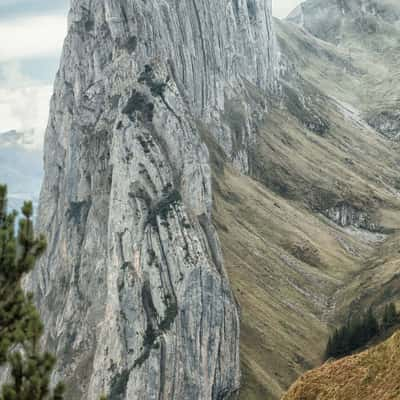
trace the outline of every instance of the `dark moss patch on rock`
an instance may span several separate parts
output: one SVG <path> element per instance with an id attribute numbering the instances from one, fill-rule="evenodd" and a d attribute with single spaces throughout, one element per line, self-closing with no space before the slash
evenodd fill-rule
<path id="1" fill-rule="evenodd" d="M 85 200 L 87 201 L 71 202 L 70 201 L 69 207 L 66 214 L 68 219 L 73 222 L 76 226 L 84 226 L 84 224 L 87 219 L 88 215 L 91 205 L 91 200 Z"/>
<path id="2" fill-rule="evenodd" d="M 148 97 L 143 93 L 136 91 L 138 90 L 133 90 L 131 95 L 126 105 L 122 110 L 122 113 L 128 115 L 129 119 L 133 122 L 135 121 L 135 114 L 140 113 L 143 117 L 145 122 L 152 122 L 154 114 L 154 104 L 148 100 Z"/>
<path id="3" fill-rule="evenodd" d="M 163 197 L 150 211 L 148 217 L 147 222 L 153 226 L 157 226 L 157 217 L 160 217 L 161 220 L 166 220 L 170 211 L 175 205 L 179 204 L 182 200 L 181 194 L 177 190 L 173 190 L 173 191 Z"/>
<path id="4" fill-rule="evenodd" d="M 109 400 L 121 400 L 125 397 L 127 386 L 129 380 L 130 372 L 127 368 L 121 372 L 117 374 L 112 378 L 109 396 L 108 397 Z"/>
<path id="5" fill-rule="evenodd" d="M 171 327 L 175 320 L 178 313 L 178 306 L 175 297 L 171 295 L 166 295 L 165 300 L 166 309 L 164 317 L 159 324 L 156 322 L 158 318 L 152 299 L 149 283 L 148 282 L 144 284 L 142 291 L 142 298 L 147 317 L 147 327 L 143 339 L 143 350 L 141 354 L 134 363 L 133 368 L 140 367 L 149 357 L 152 349 L 159 349 L 160 345 L 158 339 L 162 332 L 165 332 L 171 329 Z"/>
<path id="6" fill-rule="evenodd" d="M 131 54 L 132 53 L 136 50 L 138 41 L 136 36 L 132 36 L 126 41 L 125 46 L 126 50 Z"/>
<path id="7" fill-rule="evenodd" d="M 93 20 L 89 19 L 85 22 L 85 30 L 88 32 L 93 30 L 95 26 L 95 24 Z"/>
<path id="8" fill-rule="evenodd" d="M 163 331 L 169 331 L 176 318 L 178 314 L 178 306 L 176 300 L 169 300 L 171 299 L 167 300 L 166 299 L 167 305 L 165 313 L 165 316 L 161 322 L 159 328 Z"/>
<path id="9" fill-rule="evenodd" d="M 145 65 L 144 71 L 140 74 L 140 76 L 138 80 L 139 83 L 145 84 L 149 87 L 151 92 L 154 97 L 158 96 L 163 97 L 167 84 L 168 80 L 165 82 L 161 80 L 156 79 L 153 68 L 151 65 Z"/>

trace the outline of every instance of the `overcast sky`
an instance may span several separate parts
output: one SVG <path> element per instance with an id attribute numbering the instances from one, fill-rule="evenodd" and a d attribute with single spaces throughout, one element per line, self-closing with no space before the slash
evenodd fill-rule
<path id="1" fill-rule="evenodd" d="M 35 147 L 39 149 L 42 145 L 44 131 L 47 123 L 49 104 L 53 82 L 58 65 L 62 44 L 66 30 L 66 19 L 68 0 L 0 0 L 0 133 L 14 129 L 21 131 L 34 130 Z"/>
<path id="2" fill-rule="evenodd" d="M 272 0 L 273 4 L 273 12 L 274 16 L 281 18 L 283 18 L 287 16 L 294 8 L 304 0 Z"/>
<path id="3" fill-rule="evenodd" d="M 58 65 L 62 44 L 66 31 L 66 18 L 69 0 L 0 0 L 0 133 L 14 129 L 22 131 L 33 130 L 35 134 L 35 146 L 39 148 L 42 146 L 44 129 L 47 123 L 49 103 L 53 82 Z M 286 16 L 301 0 L 273 0 L 274 15 L 280 18 Z"/>

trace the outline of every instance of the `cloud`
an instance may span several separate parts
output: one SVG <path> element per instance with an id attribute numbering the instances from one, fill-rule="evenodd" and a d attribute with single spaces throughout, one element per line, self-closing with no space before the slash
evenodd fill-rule
<path id="1" fill-rule="evenodd" d="M 32 143 L 28 146 L 33 149 L 41 149 L 43 145 L 44 132 L 47 124 L 49 107 L 49 101 L 53 90 L 52 85 L 46 84 L 33 80 L 25 75 L 21 71 L 21 66 L 19 62 L 12 62 L 0 66 L 2 78 L 0 82 L 0 132 L 4 132 L 14 129 L 21 132 L 33 132 Z"/>
<path id="2" fill-rule="evenodd" d="M 60 15 L 48 15 L 46 16 L 41 16 L 21 17 L 13 19 L 0 21 L 0 36 L 1 40 L 0 51 L 0 63 L 21 59 L 37 57 L 58 56 L 60 52 L 67 28 L 67 22 L 65 17 Z"/>
<path id="3" fill-rule="evenodd" d="M 273 15 L 279 18 L 285 18 L 290 12 L 294 10 L 294 8 L 302 2 L 302 0 L 273 0 Z"/>
<path id="4" fill-rule="evenodd" d="M 26 16 L 30 15 L 57 14 L 65 14 L 69 4 L 69 0 L 1 0 L 0 5 L 0 20 L 8 20 L 22 15 Z"/>
<path id="5" fill-rule="evenodd" d="M 0 116 L 0 133 L 10 130 L 15 130 L 27 133 L 33 133 L 32 142 L 29 147 L 35 149 L 41 149 L 43 145 L 44 132 L 47 124 L 50 98 L 53 90 L 51 82 L 54 78 L 54 73 L 61 51 L 63 42 L 67 29 L 67 21 L 64 15 L 56 15 L 28 16 L 21 16 L 5 19 L 0 17 Z M 17 10 L 17 6 L 21 8 L 22 13 L 24 4 L 34 5 L 34 1 L 26 0 L 5 0 Z M 44 0 L 34 0 L 40 2 L 43 6 Z M 5 6 L 1 3 L 0 9 Z"/>

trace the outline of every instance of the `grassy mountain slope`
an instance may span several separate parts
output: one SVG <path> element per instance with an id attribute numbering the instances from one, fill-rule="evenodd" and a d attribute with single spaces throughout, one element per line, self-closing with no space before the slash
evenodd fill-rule
<path id="1" fill-rule="evenodd" d="M 290 65 L 300 66 L 301 76 L 306 82 L 311 82 L 327 95 L 343 107 L 344 113 L 351 115 L 367 130 L 371 129 L 372 135 L 382 133 L 381 138 L 392 153 L 397 152 L 399 147 L 397 140 L 388 141 L 384 138 L 394 139 L 393 135 L 388 135 L 384 132 L 379 132 L 369 125 L 371 121 L 371 111 L 383 106 L 388 114 L 391 105 L 396 104 L 400 82 L 394 78 L 398 75 L 394 71 L 399 55 L 386 43 L 400 40 L 400 33 L 382 41 L 381 51 L 384 56 L 378 56 L 371 44 L 376 42 L 382 33 L 369 35 L 370 43 L 367 38 L 353 34 L 346 36 L 343 32 L 343 38 L 340 47 L 318 39 L 305 31 L 290 23 L 276 21 L 280 44 Z M 377 308 L 381 307 L 388 301 L 399 301 L 398 259 L 396 246 L 398 235 L 391 235 L 384 244 L 377 247 L 373 255 L 364 265 L 359 275 L 355 276 L 351 283 L 336 294 L 341 302 L 337 307 L 339 315 L 344 315 L 350 307 L 355 313 L 361 308 L 371 305 Z M 382 162 L 387 165 L 387 161 L 381 150 L 377 149 L 376 155 L 369 165 L 365 166 L 374 177 L 374 181 L 383 183 L 385 179 L 376 167 Z M 398 162 L 394 160 L 392 166 L 395 172 L 387 188 L 396 198 L 399 194 Z M 397 220 L 396 210 L 377 207 L 388 228 L 393 220 Z M 350 59 L 347 55 L 349 47 L 358 44 L 360 53 Z M 359 155 L 353 159 L 349 158 L 352 169 L 357 168 Z M 358 138 L 351 146 L 358 146 Z"/>
<path id="2" fill-rule="evenodd" d="M 400 383 L 398 377 L 398 372 L 400 368 L 400 331 L 385 342 L 360 354 L 348 357 L 335 362 L 328 362 L 321 367 L 306 374 L 297 381 L 283 398 L 283 400 L 329 400 L 333 399 L 348 400 L 394 400 L 400 398 Z"/>
<path id="3" fill-rule="evenodd" d="M 386 301 L 398 300 L 398 265 L 400 258 L 396 244 L 400 223 L 400 199 L 398 175 L 400 160 L 399 145 L 380 134 L 365 122 L 363 111 L 359 111 L 359 95 L 352 89 L 360 85 L 360 71 L 335 45 L 318 40 L 290 23 L 276 21 L 279 42 L 287 68 L 279 100 L 273 98 L 257 128 L 257 145 L 252 158 L 252 173 L 249 177 L 238 175 L 224 160 L 216 160 L 214 168 L 214 218 L 222 244 L 227 267 L 242 313 L 242 349 L 243 379 L 242 400 L 277 399 L 299 375 L 320 363 L 330 328 L 346 318 L 350 304 L 362 308 L 372 303 L 383 306 Z M 335 218 L 343 206 L 354 218 Z M 210 144 L 210 150 L 218 155 L 216 145 Z M 249 86 L 248 91 L 254 94 L 255 88 Z"/>
<path id="4" fill-rule="evenodd" d="M 341 53 L 350 68 L 346 68 L 346 74 L 336 74 L 336 79 L 340 79 L 338 84 L 345 89 L 342 97 L 352 98 L 351 103 L 356 105 L 362 112 L 364 118 L 375 128 L 383 134 L 396 137 L 400 132 L 400 115 L 399 111 L 400 97 L 399 93 L 400 85 L 398 65 L 400 61 L 399 45 L 400 41 L 400 3 L 394 0 L 343 0 L 336 2 L 328 2 L 324 0 L 307 0 L 287 19 L 301 26 L 315 37 L 335 45 L 337 52 Z M 320 82 L 322 77 L 314 77 Z M 307 70 L 312 73 L 312 67 Z"/>

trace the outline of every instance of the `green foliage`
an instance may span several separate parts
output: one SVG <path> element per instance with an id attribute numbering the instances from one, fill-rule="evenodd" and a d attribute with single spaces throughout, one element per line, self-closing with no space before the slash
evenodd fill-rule
<path id="1" fill-rule="evenodd" d="M 54 357 L 47 353 L 42 354 L 32 351 L 24 355 L 20 352 L 13 352 L 9 357 L 9 361 L 11 368 L 12 383 L 4 385 L 2 391 L 2 399 L 7 400 L 40 400 L 42 399 L 63 400 L 64 385 L 58 384 L 51 395 L 49 387 L 50 381 L 50 377 L 55 361 Z"/>
<path id="2" fill-rule="evenodd" d="M 10 368 L 11 380 L 1 388 L 0 400 L 62 400 L 64 388 L 60 383 L 52 392 L 49 387 L 51 374 L 55 361 L 54 357 L 48 353 L 40 353 L 39 348 L 39 342 L 44 328 L 32 300 L 32 295 L 26 295 L 21 287 L 21 281 L 24 275 L 32 270 L 37 260 L 43 253 L 46 247 L 46 242 L 43 236 L 35 237 L 32 220 L 33 204 L 27 201 L 22 208 L 22 214 L 17 234 L 15 230 L 16 212 L 7 213 L 7 188 L 0 185 L 0 366 L 8 362 Z"/>

